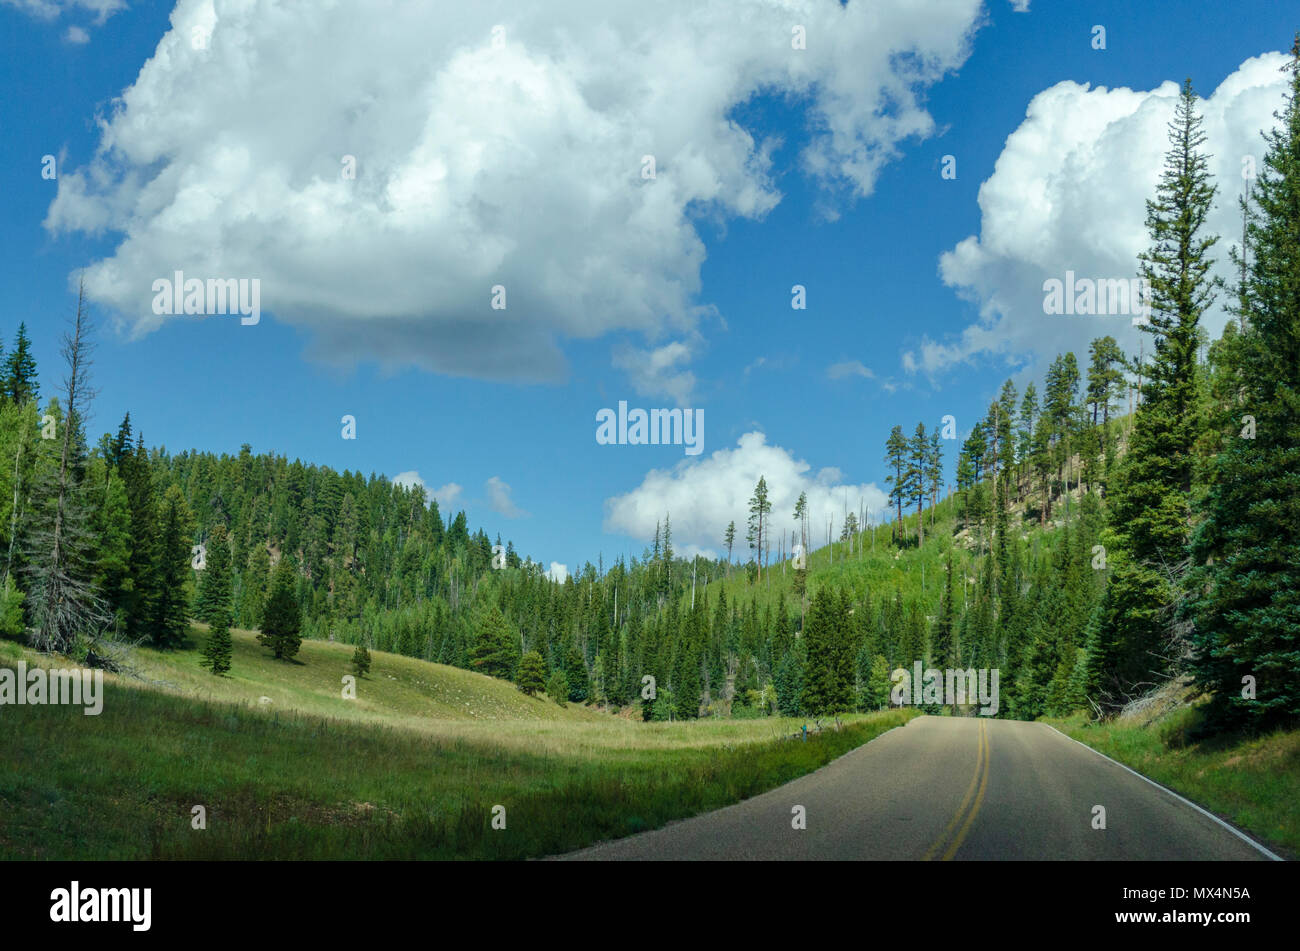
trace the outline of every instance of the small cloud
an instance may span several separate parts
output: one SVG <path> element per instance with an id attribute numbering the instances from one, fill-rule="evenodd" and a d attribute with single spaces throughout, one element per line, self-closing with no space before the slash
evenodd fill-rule
<path id="1" fill-rule="evenodd" d="M 68 28 L 64 35 L 64 40 L 71 44 L 80 45 L 88 43 L 90 39 L 89 33 L 84 29 L 78 26 L 73 25 Z"/>
<path id="2" fill-rule="evenodd" d="M 696 378 L 685 366 L 695 357 L 695 349 L 702 340 L 695 334 L 693 339 L 673 342 L 650 350 L 627 346 L 618 349 L 613 356 L 613 365 L 627 372 L 635 392 L 640 396 L 668 398 L 675 401 L 678 406 L 685 407 L 689 405 Z"/>
<path id="3" fill-rule="evenodd" d="M 845 361 L 831 365 L 826 372 L 830 379 L 836 380 L 851 376 L 858 376 L 868 379 L 874 379 L 875 375 L 872 371 L 859 361 Z"/>
<path id="4" fill-rule="evenodd" d="M 488 494 L 489 505 L 492 510 L 507 518 L 527 517 L 528 513 L 518 508 L 514 503 L 511 497 L 511 487 L 497 476 L 493 476 L 486 481 L 485 488 Z"/>
<path id="5" fill-rule="evenodd" d="M 416 470 L 408 470 L 400 473 L 393 477 L 392 482 L 405 488 L 411 488 L 415 486 L 422 488 L 427 488 L 425 483 Z"/>
<path id="6" fill-rule="evenodd" d="M 1025 13 L 1029 12 L 1030 4 L 1031 0 L 1011 0 L 1011 4 L 1014 12 L 1021 13 Z"/>
<path id="7" fill-rule="evenodd" d="M 102 25 L 111 15 L 127 8 L 125 0 L 0 0 L 4 5 L 12 7 L 41 20 L 51 21 L 57 19 L 62 13 L 70 13 L 75 9 L 93 13 L 95 26 Z M 65 38 L 70 42 L 82 43 L 87 41 L 72 38 L 65 34 Z M 75 28 L 84 36 L 86 32 Z"/>
<path id="8" fill-rule="evenodd" d="M 444 508 L 451 507 L 462 494 L 462 486 L 454 482 L 450 482 L 445 485 L 432 491 L 431 496 L 438 504 L 440 508 Z"/>
<path id="9" fill-rule="evenodd" d="M 392 482 L 408 489 L 417 486 L 425 490 L 426 499 L 436 500 L 441 509 L 453 504 L 460 496 L 462 492 L 462 486 L 454 482 L 450 482 L 439 488 L 431 490 L 416 470 L 408 470 L 393 476 Z"/>
<path id="10" fill-rule="evenodd" d="M 568 576 L 568 572 L 567 565 L 552 561 L 547 576 L 551 581 L 558 583 L 564 583 Z"/>

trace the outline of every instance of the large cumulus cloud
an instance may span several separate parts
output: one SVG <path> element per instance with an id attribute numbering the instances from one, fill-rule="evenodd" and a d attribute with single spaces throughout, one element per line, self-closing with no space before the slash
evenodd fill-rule
<path id="1" fill-rule="evenodd" d="M 1042 91 L 1030 102 L 1024 122 L 1009 136 L 992 174 L 980 189 L 981 230 L 940 257 L 942 280 L 979 306 L 981 319 L 948 340 L 926 339 L 902 358 L 906 370 L 932 373 L 979 355 L 1048 358 L 1067 348 L 1085 355 L 1090 339 L 1110 333 L 1135 353 L 1139 334 L 1127 317 L 1045 316 L 1043 282 L 1072 270 L 1080 277 L 1125 279 L 1136 276 L 1137 255 L 1150 244 L 1144 225 L 1146 200 L 1152 197 L 1168 146 L 1167 129 L 1180 88 L 1170 81 L 1151 91 L 1087 86 L 1067 81 Z M 1220 191 L 1207 227 L 1222 237 L 1214 250 L 1220 275 L 1232 280 L 1229 249 L 1241 233 L 1237 199 L 1243 189 L 1243 155 L 1261 161 L 1265 147 L 1259 130 L 1271 128 L 1285 89 L 1282 54 L 1270 53 L 1246 61 L 1199 103 L 1212 172 Z M 1213 336 L 1221 332 L 1226 316 L 1221 305 L 1204 321 Z"/>
<path id="2" fill-rule="evenodd" d="M 719 450 L 702 460 L 684 460 L 668 470 L 650 470 L 640 485 L 625 494 L 606 500 L 604 529 L 645 540 L 652 538 L 657 524 L 670 517 L 677 551 L 688 556 L 699 552 L 711 557 L 725 552 L 723 538 L 729 521 L 737 524 L 736 556 L 743 562 L 748 556 L 745 540 L 749 501 L 760 476 L 765 479 L 772 507 L 771 524 L 775 529 L 771 558 L 776 558 L 777 540 L 784 533 L 788 552 L 793 509 L 801 492 L 807 492 L 811 540 L 815 546 L 823 544 L 828 522 L 833 522 L 837 539 L 846 510 L 856 514 L 860 503 L 869 508 L 873 523 L 887 515 L 888 495 L 873 484 L 846 484 L 840 471 L 832 466 L 817 470 L 782 447 L 768 444 L 762 432 L 751 432 L 740 437 L 735 448 Z"/>
<path id="3" fill-rule="evenodd" d="M 564 373 L 561 341 L 626 330 L 641 334 L 662 354 L 669 338 L 694 339 L 704 247 L 694 227 L 697 216 L 760 218 L 777 203 L 777 142 L 757 141 L 729 116 L 758 93 L 789 94 L 805 108 L 810 137 L 787 165 L 823 184 L 826 203 L 868 194 L 901 141 L 933 130 L 919 93 L 965 59 L 980 7 L 978 0 L 880 0 L 842 5 L 836 0 L 671 0 L 651 5 L 569 0 L 533 4 L 487 0 L 470 3 L 273 2 L 269 0 L 180 0 L 156 51 L 104 120 L 94 160 L 63 174 L 45 225 L 54 233 L 107 233 L 116 248 L 85 271 L 89 295 L 117 311 L 136 333 L 148 333 L 165 320 L 151 313 L 151 282 L 180 268 L 190 277 L 260 277 L 263 309 L 312 331 L 322 357 L 372 359 L 485 378 L 556 379 Z M 506 310 L 490 308 L 492 286 L 506 287 Z M 656 157 L 656 178 L 641 177 L 645 154 Z M 356 157 L 356 180 L 342 176 L 344 156 Z M 806 32 L 806 49 L 791 48 L 796 25 Z"/>

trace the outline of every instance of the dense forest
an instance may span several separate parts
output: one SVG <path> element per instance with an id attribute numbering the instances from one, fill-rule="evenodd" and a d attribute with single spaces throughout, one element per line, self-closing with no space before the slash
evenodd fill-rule
<path id="1" fill-rule="evenodd" d="M 1136 265 L 1149 291 L 1148 345 L 1135 357 L 1106 335 L 1092 341 L 1084 368 L 1075 352 L 1057 356 L 1038 388 L 1007 383 L 958 448 L 955 491 L 943 493 L 943 446 L 952 424 L 895 426 L 885 447 L 891 509 L 886 525 L 847 510 L 813 551 L 806 499 L 792 512 L 773 512 L 765 478 L 719 542 L 726 557 L 683 559 L 674 553 L 670 512 L 642 557 L 584 566 L 560 583 L 459 513 L 445 516 L 421 488 L 242 448 L 237 455 L 149 448 L 141 422 L 129 416 L 92 446 L 87 436 L 93 327 L 81 303 L 62 344 L 66 370 L 57 397 L 42 392 L 26 327 L 19 325 L 4 353 L 0 407 L 0 546 L 6 557 L 0 600 L 0 633 L 93 664 L 129 668 L 129 644 L 174 648 L 208 637 L 208 664 L 219 674 L 230 662 L 217 641 L 229 625 L 262 630 L 275 656 L 293 656 L 298 636 L 335 640 L 481 671 L 578 702 L 637 708 L 645 719 L 833 713 L 888 704 L 891 670 L 920 660 L 940 668 L 998 668 L 1004 693 L 998 716 L 1025 718 L 1087 709 L 1104 716 L 1182 674 L 1211 696 L 1211 727 L 1260 728 L 1300 715 L 1300 79 L 1298 43 L 1287 104 L 1243 204 L 1243 240 L 1227 252 L 1241 278 L 1231 289 L 1212 276 L 1219 238 L 1204 232 L 1205 214 L 1220 192 L 1207 170 L 1195 93 L 1185 84 L 1157 192 L 1146 205 L 1149 246 Z M 1223 337 L 1210 343 L 1200 321 L 1216 305 L 1232 313 Z M 751 557 L 737 556 L 737 521 Z M 207 636 L 190 626 L 191 617 L 211 623 Z"/>

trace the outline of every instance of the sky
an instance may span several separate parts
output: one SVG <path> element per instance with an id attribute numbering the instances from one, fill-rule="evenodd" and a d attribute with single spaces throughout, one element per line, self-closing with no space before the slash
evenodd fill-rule
<path id="1" fill-rule="evenodd" d="M 798 492 L 808 492 L 815 525 L 865 506 L 878 521 L 886 504 L 884 445 L 891 428 L 955 418 L 957 439 L 944 442 L 949 480 L 961 442 L 1008 377 L 1021 389 L 1067 348 L 1086 366 L 1088 341 L 1107 333 L 1137 350 L 1129 316 L 1044 314 L 1045 280 L 1133 278 L 1179 84 L 1190 77 L 1198 93 L 1219 193 L 1213 218 L 1221 274 L 1240 222 L 1236 202 L 1283 95 L 1282 55 L 1299 23 L 1274 2 L 1201 3 L 1192 17 L 1178 3 L 1049 3 L 1044 0 L 669 0 L 650 6 L 602 1 L 300 4 L 265 0 L 0 0 L 1 276 L 7 289 L 0 344 L 26 321 L 48 396 L 59 378 L 57 344 L 82 278 L 99 330 L 91 433 L 114 430 L 126 411 L 149 445 L 237 454 L 240 446 L 426 486 L 440 504 L 557 572 L 642 552 L 668 515 L 677 552 L 718 554 L 731 519 L 743 543 L 747 501 L 760 474 L 770 487 L 776 527 L 789 529 Z M 633 408 L 703 412 L 696 446 L 598 441 L 598 415 Z M 159 314 L 176 271 L 185 279 L 258 281 L 257 313 Z M 1225 319 L 1218 309 L 1206 321 L 1216 337 Z"/>

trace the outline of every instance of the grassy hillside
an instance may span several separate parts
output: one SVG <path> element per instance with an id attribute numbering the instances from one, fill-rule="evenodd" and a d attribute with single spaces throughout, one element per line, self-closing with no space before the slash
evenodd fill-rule
<path id="1" fill-rule="evenodd" d="M 256 640 L 257 632 L 233 630 L 234 654 L 231 673 L 219 678 L 200 666 L 198 650 L 206 636 L 206 624 L 192 627 L 195 649 L 171 652 L 142 647 L 135 650 L 135 664 L 144 684 L 203 700 L 254 703 L 275 710 L 283 709 L 347 719 L 419 723 L 429 720 L 591 720 L 600 714 L 569 703 L 562 707 L 541 697 L 526 697 L 510 683 L 474 672 L 380 651 L 372 652 L 372 672 L 357 681 L 356 700 L 342 699 L 342 677 L 351 674 L 352 647 L 307 639 L 292 662 L 277 661 Z M 140 682 L 119 678 L 126 687 Z"/>
<path id="2" fill-rule="evenodd" d="M 847 717 L 845 729 L 813 736 L 807 743 L 777 739 L 798 729 L 801 721 L 775 719 L 645 724 L 520 695 L 511 685 L 472 673 L 376 652 L 370 676 L 359 684 L 357 702 L 338 699 L 351 648 L 306 641 L 300 666 L 273 661 L 244 632 L 237 635 L 236 677 L 220 681 L 198 668 L 196 651 L 139 653 L 144 680 L 107 676 L 103 714 L 85 717 L 79 707 L 9 706 L 0 709 L 0 858 L 520 858 L 555 853 L 635 832 L 752 796 L 818 767 L 911 717 L 911 710 Z M 0 643 L 0 664 L 51 662 L 11 643 Z M 207 809 L 207 829 L 190 827 L 195 804 Z M 506 807 L 506 829 L 491 826 L 494 805 Z"/>

